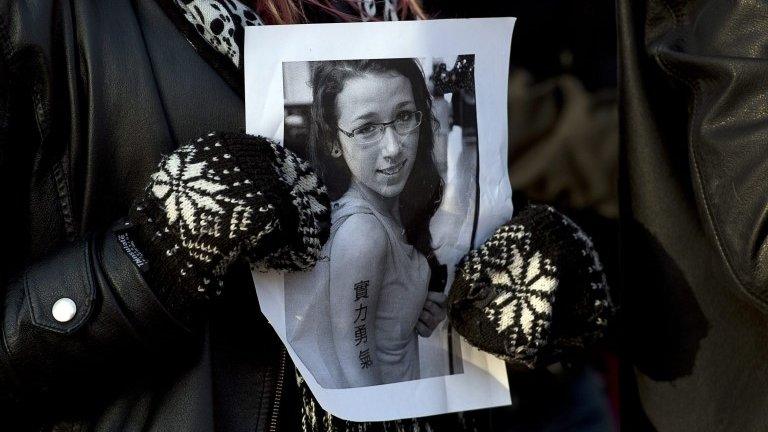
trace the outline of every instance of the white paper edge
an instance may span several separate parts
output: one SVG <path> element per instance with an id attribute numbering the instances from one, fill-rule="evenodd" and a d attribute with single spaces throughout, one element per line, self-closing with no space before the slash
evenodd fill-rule
<path id="1" fill-rule="evenodd" d="M 498 227 L 512 216 L 512 193 L 507 174 L 507 84 L 509 64 L 509 51 L 515 18 L 497 18 L 300 25 L 299 32 L 295 25 L 247 27 L 245 34 L 244 70 L 245 74 L 246 129 L 249 134 L 261 135 L 283 142 L 283 124 L 282 63 L 288 61 L 304 61 L 340 59 L 427 57 L 447 57 L 463 54 L 475 54 L 475 87 L 477 103 L 478 138 L 481 168 L 479 178 L 481 200 L 475 246 L 482 244 Z M 282 304 L 283 278 L 281 273 L 255 274 L 254 280 L 262 312 L 277 331 L 289 354 L 323 408 L 338 417 L 353 421 L 382 421 L 507 405 L 511 404 L 508 381 L 504 362 L 488 354 L 480 352 L 462 341 L 465 373 L 370 387 L 346 389 L 324 389 L 314 380 L 285 339 L 284 308 L 264 306 Z M 419 37 L 426 30 L 441 33 L 440 39 Z M 344 46 L 323 44 L 330 34 Z M 350 397 L 365 401 L 363 410 L 358 404 L 349 403 Z M 267 82 L 266 90 L 254 84 Z M 502 145 L 488 145 L 483 143 L 501 141 Z M 499 212 L 491 212 L 491 205 L 498 207 Z M 260 47 L 280 46 L 274 50 Z M 258 118 L 258 124 L 247 119 Z"/>

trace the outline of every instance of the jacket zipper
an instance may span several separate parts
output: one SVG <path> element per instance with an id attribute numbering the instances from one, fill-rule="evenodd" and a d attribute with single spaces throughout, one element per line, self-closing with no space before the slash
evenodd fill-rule
<path id="1" fill-rule="evenodd" d="M 284 347 L 281 347 L 280 361 L 275 388 L 275 395 L 272 408 L 272 413 L 269 426 L 269 432 L 277 432 L 279 423 L 279 416 L 280 406 L 283 388 L 283 383 L 285 374 L 286 358 L 286 351 Z"/>

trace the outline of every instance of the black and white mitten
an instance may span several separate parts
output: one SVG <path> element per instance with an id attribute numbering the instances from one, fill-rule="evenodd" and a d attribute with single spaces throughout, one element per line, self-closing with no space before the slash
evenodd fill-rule
<path id="1" fill-rule="evenodd" d="M 496 355 L 517 367 L 527 369 L 548 365 L 580 350 L 599 339 L 604 333 L 612 309 L 605 277 L 601 263 L 589 237 L 572 221 L 548 206 L 529 205 L 493 234 L 484 245 L 468 254 L 459 266 L 449 297 L 449 317 L 454 328 L 472 344 L 481 349 Z"/>
<path id="2" fill-rule="evenodd" d="M 264 138 L 238 133 L 210 133 L 178 148 L 162 160 L 141 197 L 132 206 L 126 225 L 130 227 L 130 236 L 144 255 L 148 282 L 163 303 L 182 320 L 189 320 L 210 297 L 220 293 L 224 277 L 233 262 L 246 256 L 256 267 L 286 270 L 310 269 L 318 258 L 329 229 L 329 201 L 325 189 L 306 163 L 281 146 Z"/>

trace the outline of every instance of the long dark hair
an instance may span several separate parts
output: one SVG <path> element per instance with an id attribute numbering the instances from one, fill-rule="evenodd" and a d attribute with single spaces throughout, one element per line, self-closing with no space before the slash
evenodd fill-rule
<path id="1" fill-rule="evenodd" d="M 308 154 L 313 166 L 327 185 L 331 201 L 339 198 L 350 188 L 351 174 L 343 157 L 335 158 L 331 156 L 331 151 L 338 143 L 336 99 L 348 79 L 371 73 L 381 74 L 392 73 L 400 74 L 409 80 L 417 110 L 422 111 L 424 118 L 420 126 L 418 146 L 414 165 L 399 198 L 400 215 L 408 242 L 428 258 L 432 255 L 429 221 L 437 208 L 442 196 L 442 183 L 432 157 L 433 139 L 431 100 L 422 70 L 415 58 L 396 59 L 341 60 L 316 62 L 312 66 L 312 82 L 313 96 Z"/>

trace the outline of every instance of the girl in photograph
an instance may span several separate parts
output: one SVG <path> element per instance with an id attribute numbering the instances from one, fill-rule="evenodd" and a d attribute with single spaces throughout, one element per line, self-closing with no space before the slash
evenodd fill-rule
<path id="1" fill-rule="evenodd" d="M 322 250 L 327 261 L 308 274 L 286 275 L 286 306 L 289 310 L 288 333 L 293 345 L 321 385 L 332 388 L 357 387 L 419 379 L 418 335 L 428 336 L 444 317 L 444 294 L 428 291 L 435 262 L 429 232 L 429 221 L 440 201 L 442 185 L 432 157 L 433 145 L 431 102 L 422 71 L 415 59 L 319 61 L 313 67 L 312 81 L 313 91 L 311 135 L 308 148 L 311 161 L 326 184 L 332 201 L 330 238 Z"/>

